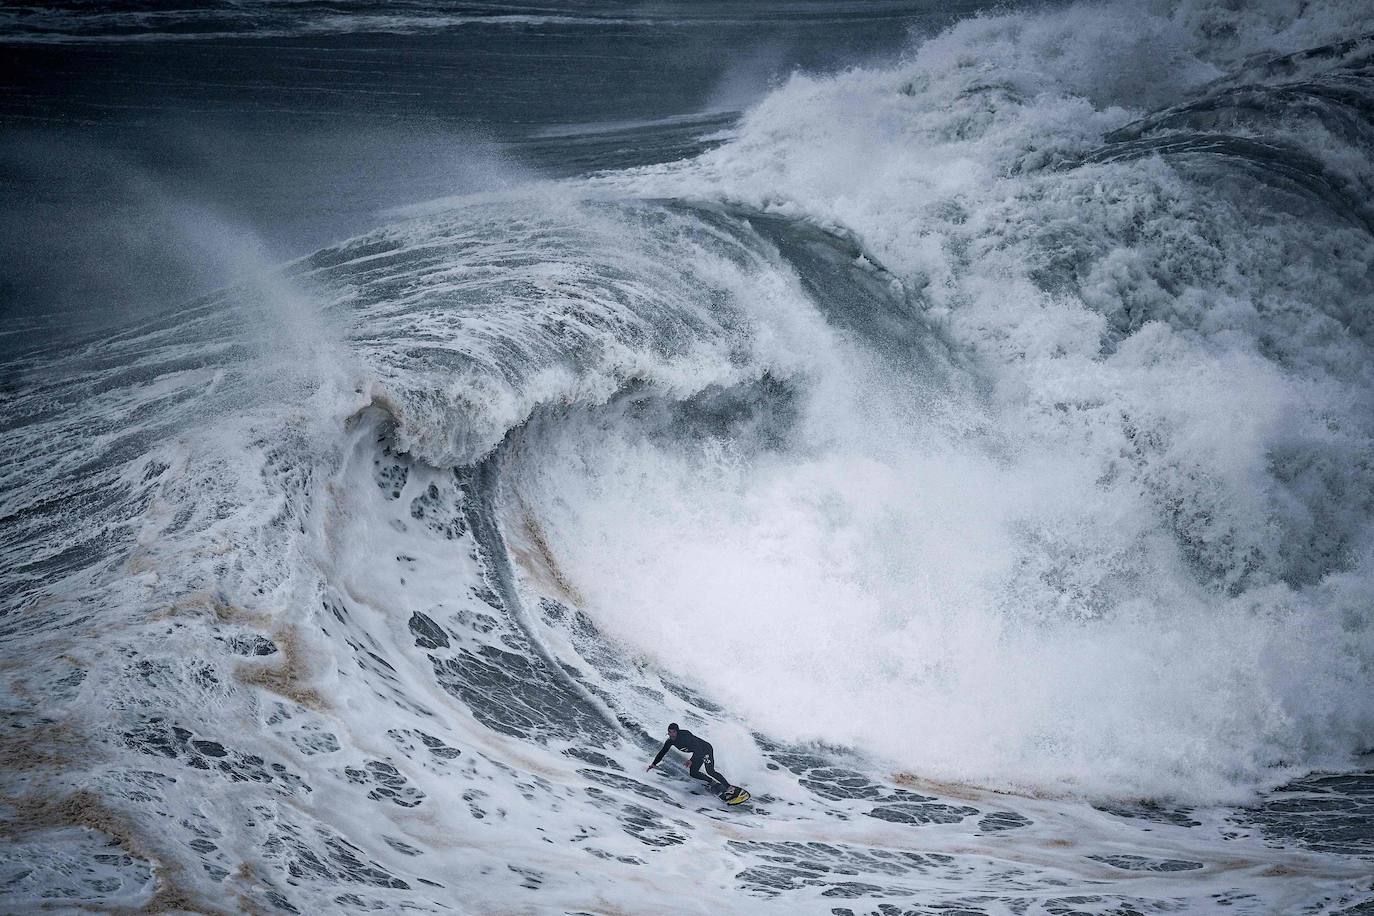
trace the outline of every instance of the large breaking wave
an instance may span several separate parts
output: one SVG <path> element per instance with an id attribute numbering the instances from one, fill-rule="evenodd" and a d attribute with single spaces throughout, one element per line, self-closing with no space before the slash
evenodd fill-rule
<path id="1" fill-rule="evenodd" d="M 5 619 L 11 710 L 17 860 L 49 863 L 9 881 L 13 900 L 291 908 L 447 905 L 459 880 L 468 906 L 638 907 L 695 868 L 705 908 L 742 891 L 789 908 L 887 893 L 1018 912 L 1081 891 L 1075 905 L 1102 912 L 1127 899 L 1102 889 L 1102 869 L 1199 872 L 1190 885 L 1136 887 L 1132 907 L 1351 899 L 1359 867 L 1272 849 L 1222 816 L 1150 815 L 1158 836 L 1128 835 L 1141 855 L 1114 856 L 1127 828 L 1076 800 L 1235 803 L 1315 769 L 1347 770 L 1373 742 L 1374 447 L 1371 22 L 1338 6 L 1237 13 L 1183 5 L 1149 17 L 1105 6 L 974 19 L 920 46 L 898 67 L 792 79 L 747 116 L 731 143 L 686 162 L 456 203 L 327 250 L 161 320 L 77 350 L 36 350 L 18 365 L 5 402 Z M 732 821 L 681 800 L 679 779 L 655 785 L 627 777 L 669 717 L 709 730 L 728 773 L 757 790 L 760 810 Z M 98 827 L 128 854 L 93 859 L 76 827 Z M 1023 832 L 1025 848 L 972 839 L 959 823 Z M 909 824 L 952 825 L 902 854 Z M 1058 816 L 1088 848 L 1056 851 Z"/>
<path id="2" fill-rule="evenodd" d="M 965 399 L 903 377 L 929 356 L 897 354 L 866 376 L 851 355 L 823 362 L 829 332 L 808 346 L 804 445 L 781 461 L 697 464 L 680 449 L 626 455 L 627 436 L 601 436 L 579 485 L 582 503 L 558 513 L 571 563 L 588 563 L 589 593 L 639 646 L 703 644 L 712 614 L 746 627 L 753 651 L 686 653 L 682 663 L 769 723 L 794 735 L 860 742 L 927 773 L 1218 797 L 1275 778 L 1278 764 L 1336 760 L 1369 744 L 1370 444 L 1370 200 L 1369 38 L 1332 43 L 1225 73 L 1213 60 L 1256 36 L 1191 10 L 1127 26 L 1118 9 L 1075 9 L 1039 17 L 975 19 L 928 43 L 903 68 L 793 81 L 748 116 L 737 141 L 692 162 L 606 180 L 639 193 L 709 196 L 841 230 L 901 280 L 901 299 L 968 360 L 961 370 L 987 388 Z M 640 613 L 679 570 L 666 623 Z M 661 554 L 629 550 L 660 530 Z M 682 562 L 683 540 L 703 551 L 701 565 Z M 646 503 L 644 477 L 665 482 Z M 1168 105 L 1142 115 L 1141 101 Z"/>

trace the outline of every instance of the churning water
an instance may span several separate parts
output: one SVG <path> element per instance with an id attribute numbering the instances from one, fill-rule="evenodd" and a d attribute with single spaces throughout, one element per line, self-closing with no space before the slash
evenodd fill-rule
<path id="1" fill-rule="evenodd" d="M 5 16 L 7 46 L 35 69 L 6 103 L 10 267 L 0 490 L 5 792 L 0 897 L 8 908 L 229 911 L 998 913 L 1367 912 L 1374 884 L 1374 487 L 1374 18 L 1362 3 L 1179 3 L 1052 6 L 943 18 L 902 3 L 454 8 L 412 3 L 320 14 L 286 2 L 177 13 L 59 6 Z M 319 154 L 366 134 L 366 168 L 279 171 L 280 155 L 184 153 L 198 110 L 253 131 L 284 92 Z M 204 82 L 162 92 L 156 128 L 124 113 L 109 73 L 138 72 L 157 85 L 201 54 L 218 68 L 327 65 L 329 78 L 280 76 L 238 111 Z M 720 767 L 755 796 L 739 810 L 697 793 L 677 762 L 643 773 L 670 719 L 710 738 Z M 468 133 L 444 155 L 435 92 L 407 102 L 402 88 L 458 68 Z M 349 128 L 363 86 L 396 95 L 405 119 Z M 79 144 L 107 170 L 80 180 L 42 152 Z M 749 64 L 696 72 L 691 57 L 716 41 Z M 171 226 L 73 258 L 108 227 Z M 66 226 L 68 246 L 24 234 L 23 226 Z M 663 47 L 678 51 L 673 78 L 651 78 Z M 52 86 L 70 59 L 97 76 Z M 347 72 L 358 82 L 338 100 L 320 89 Z M 170 166 L 153 154 L 174 133 L 183 156 Z"/>

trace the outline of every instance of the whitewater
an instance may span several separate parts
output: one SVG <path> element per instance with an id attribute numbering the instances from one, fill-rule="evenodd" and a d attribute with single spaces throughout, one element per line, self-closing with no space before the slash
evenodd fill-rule
<path id="1" fill-rule="evenodd" d="M 911 914 L 1365 913 L 1374 908 L 1374 13 L 1358 2 L 1215 4 L 1182 1 L 986 11 L 909 42 L 891 59 L 783 79 L 726 126 L 712 113 L 690 155 L 548 179 L 528 177 L 392 211 L 383 225 L 281 265 L 251 241 L 233 243 L 231 285 L 97 332 L 10 342 L 0 390 L 0 694 L 3 699 L 0 909 L 8 911 Z M 720 768 L 754 794 L 737 810 L 698 790 L 677 759 L 645 773 L 670 720 L 710 739 Z M 267 35 L 319 32 L 263 6 Z M 469 13 L 426 12 L 422 32 Z M 642 122 L 626 129 L 681 131 L 681 122 Z"/>

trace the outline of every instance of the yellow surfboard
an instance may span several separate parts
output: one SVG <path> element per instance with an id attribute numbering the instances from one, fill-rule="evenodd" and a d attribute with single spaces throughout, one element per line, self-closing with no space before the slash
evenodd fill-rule
<path id="1" fill-rule="evenodd" d="M 725 799 L 728 805 L 737 805 L 749 800 L 751 796 L 747 790 L 740 788 L 739 792 L 736 796 Z"/>

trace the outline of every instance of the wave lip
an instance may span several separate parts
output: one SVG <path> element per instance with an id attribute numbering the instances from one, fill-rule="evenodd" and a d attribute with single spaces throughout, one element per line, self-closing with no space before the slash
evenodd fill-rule
<path id="1" fill-rule="evenodd" d="M 484 456 L 541 404 L 600 403 L 632 384 L 685 394 L 786 368 L 790 360 L 773 328 L 767 341 L 760 337 L 758 313 L 790 295 L 790 280 L 766 268 L 771 255 L 765 244 L 750 242 L 737 221 L 704 222 L 685 211 L 653 202 L 582 201 L 557 195 L 507 198 L 461 208 L 458 213 L 418 219 L 319 254 L 299 264 L 302 277 L 338 291 L 334 308 L 358 313 L 350 343 L 372 369 L 371 389 L 398 421 L 401 447 L 438 466 L 467 465 Z"/>

